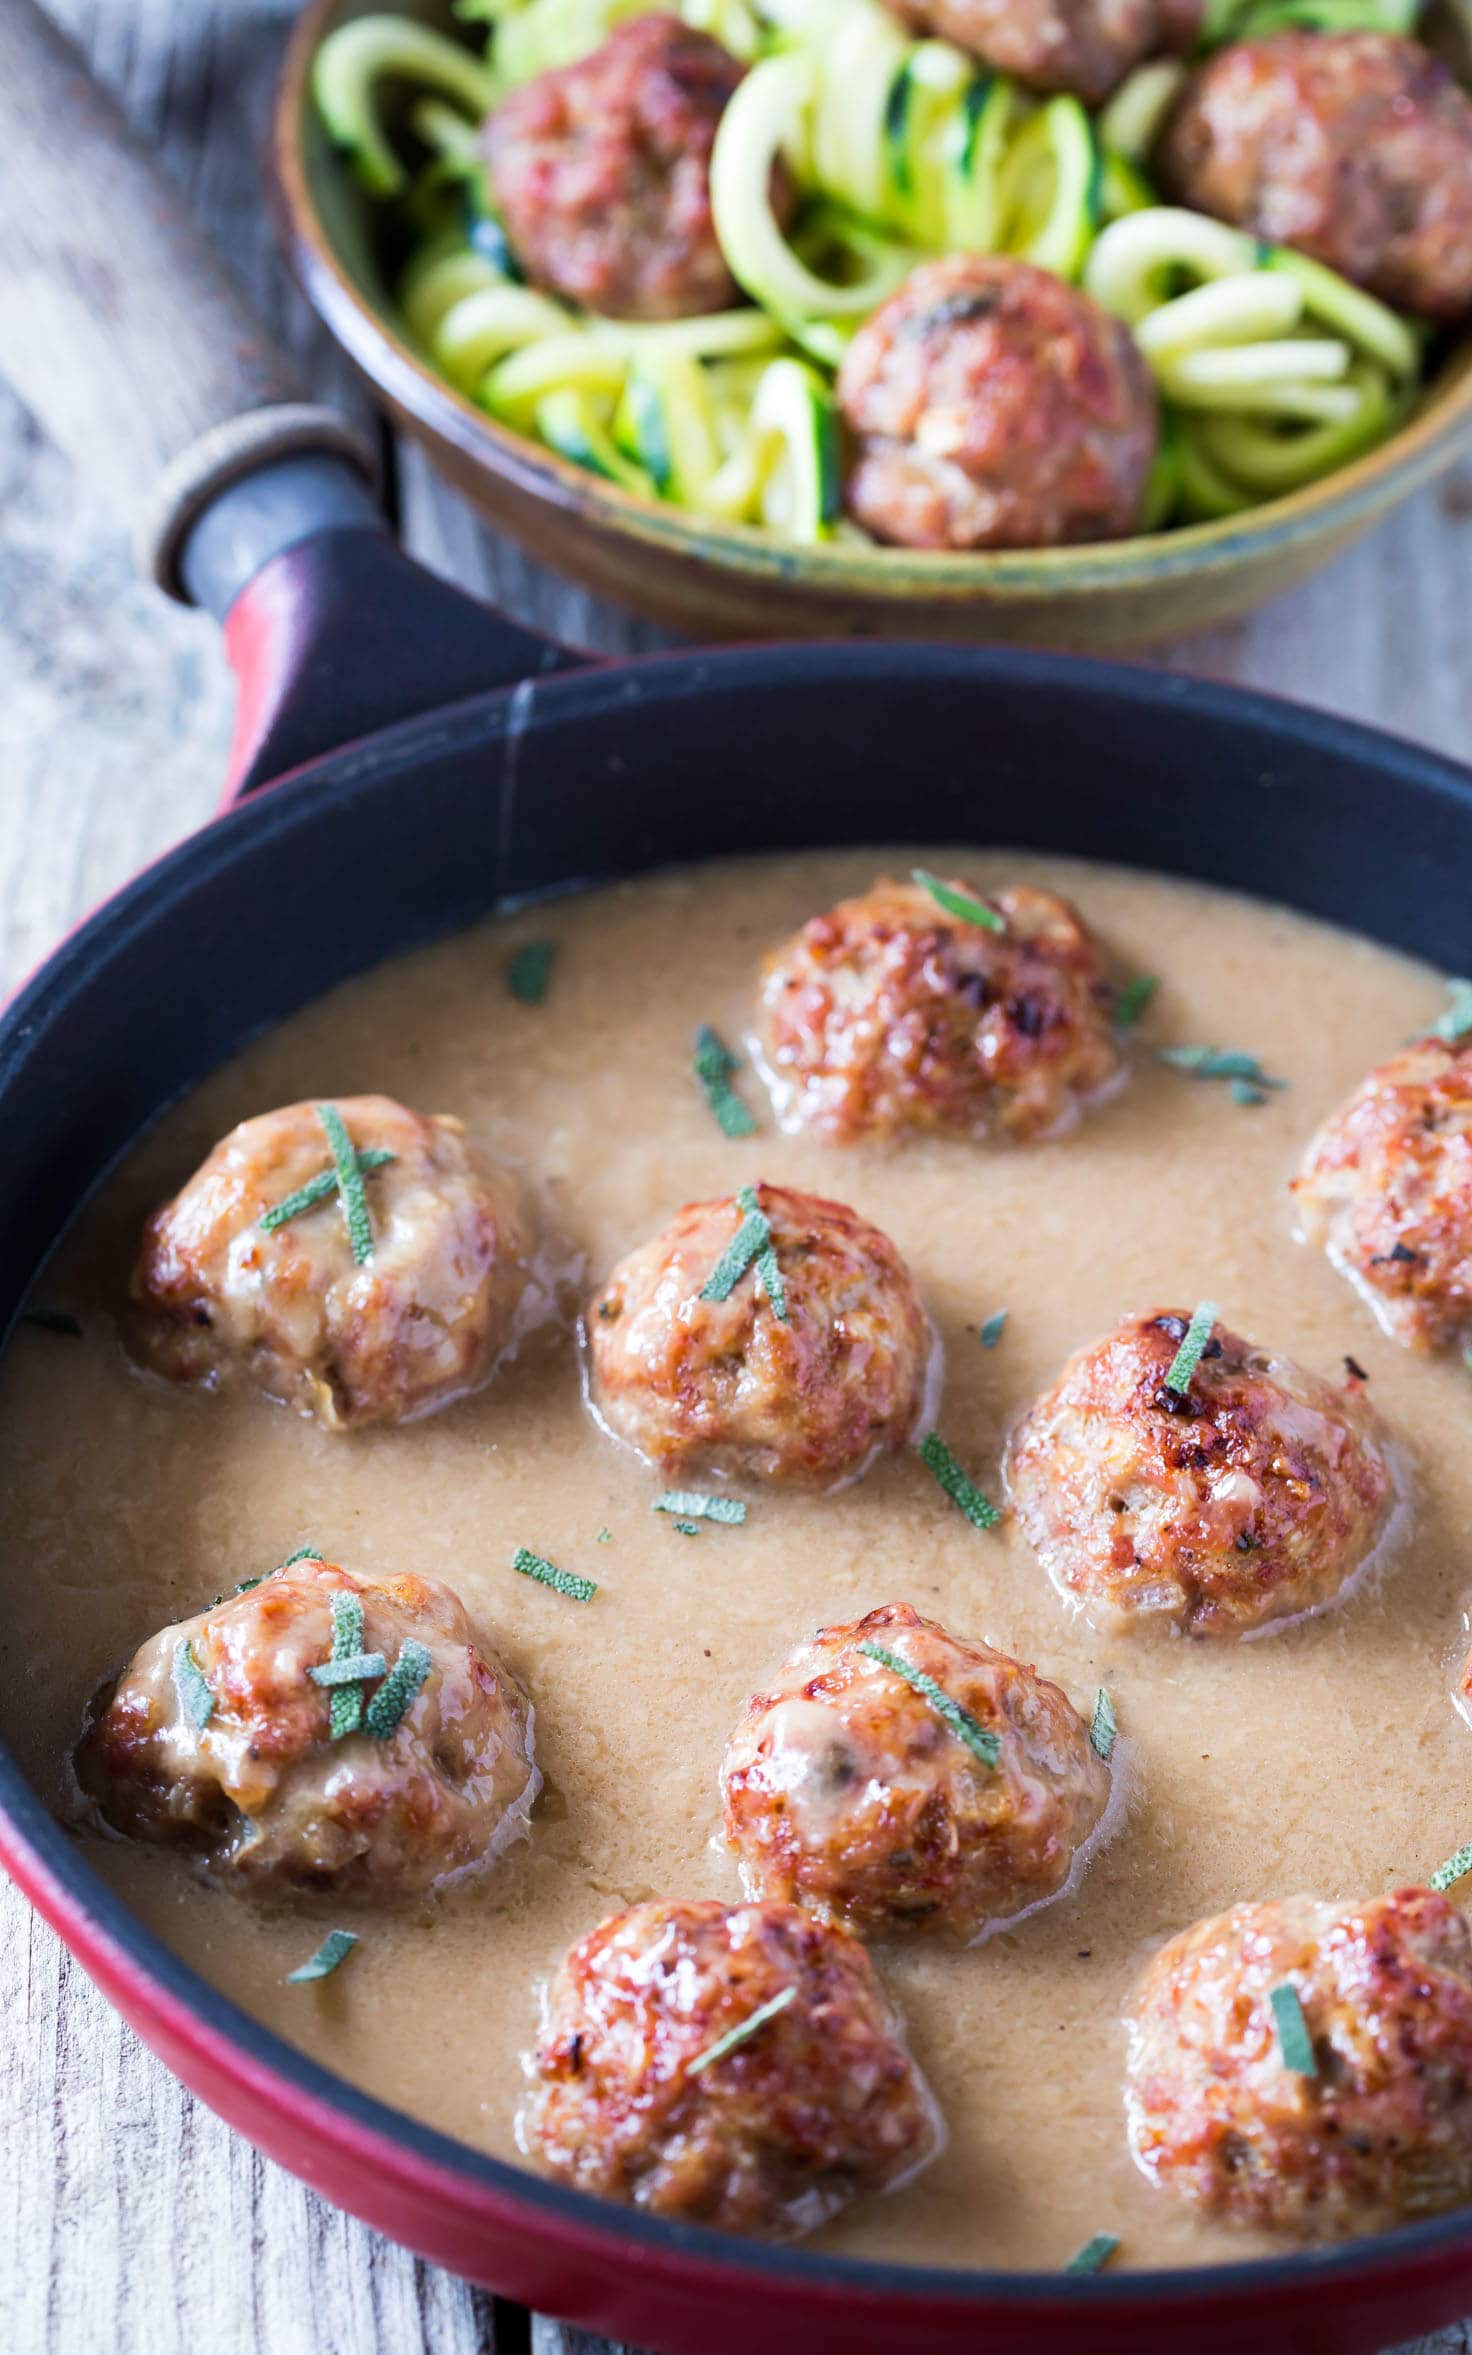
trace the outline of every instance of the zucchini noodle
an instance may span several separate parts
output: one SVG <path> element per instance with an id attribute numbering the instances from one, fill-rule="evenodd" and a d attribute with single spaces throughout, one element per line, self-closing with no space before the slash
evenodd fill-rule
<path id="1" fill-rule="evenodd" d="M 1421 336 L 1392 310 L 1311 260 L 1180 208 L 1154 207 L 1114 222 L 1101 232 L 1084 267 L 1085 288 L 1131 326 L 1157 382 L 1168 414 L 1179 419 L 1180 507 L 1189 518 L 1228 514 L 1302 486 L 1361 454 L 1397 422 L 1419 371 Z"/>
<path id="2" fill-rule="evenodd" d="M 943 40 L 914 38 L 879 0 L 677 0 L 683 21 L 713 36 L 749 67 L 721 116 L 709 170 L 713 227 L 747 307 L 650 324 L 602 318 L 526 286 L 488 195 L 478 125 L 505 91 L 590 53 L 651 0 L 457 0 L 457 15 L 488 28 L 485 56 L 410 19 L 375 13 L 342 25 L 318 51 L 312 88 L 322 120 L 369 195 L 393 211 L 408 258 L 396 285 L 400 316 L 423 357 L 461 393 L 505 425 L 631 492 L 804 545 L 863 536 L 841 518 L 840 441 L 832 378 L 855 331 L 921 261 L 956 252 L 1010 253 L 1076 282 L 1131 329 L 1158 388 L 1162 435 L 1145 497 L 1143 529 L 1238 513 L 1332 473 L 1396 430 L 1419 390 L 1426 331 L 1314 261 L 1155 197 L 1148 159 L 1187 69 L 1175 58 L 1140 65 L 1095 117 L 1071 96 L 1037 99 Z M 1203 47 L 1285 22 L 1408 28 L 1417 0 L 1210 0 Z M 773 210 L 774 171 L 785 173 L 799 200 L 790 229 Z"/>

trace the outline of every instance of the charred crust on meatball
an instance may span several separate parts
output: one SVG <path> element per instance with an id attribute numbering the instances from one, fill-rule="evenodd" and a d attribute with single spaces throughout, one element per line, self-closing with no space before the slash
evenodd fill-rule
<path id="1" fill-rule="evenodd" d="M 535 2087 L 521 2126 L 527 2147 L 551 2172 L 578 2187 L 673 2217 L 776 2239 L 810 2231 L 858 2196 L 895 2187 L 928 2163 L 941 2144 L 939 2117 L 863 1948 L 844 1932 L 782 1904 L 645 1903 L 611 1918 L 570 1950 L 551 1988 L 534 2062 Z M 748 2036 L 738 2034 L 767 2004 L 782 2007 Z M 705 2056 L 735 2032 L 738 2040 L 707 2066 Z"/>
<path id="2" fill-rule="evenodd" d="M 864 1935 L 936 1933 L 967 1943 L 1062 1892 L 1106 1811 L 1111 1776 L 1064 1692 L 1032 1668 L 985 1643 L 957 1638 L 904 1602 L 880 1607 L 852 1624 L 823 1628 L 788 1657 L 766 1688 L 752 1695 L 728 1745 L 721 1773 L 725 1833 L 755 1894 L 798 1904 Z M 925 1695 L 863 1649 L 868 1644 L 892 1652 L 932 1682 L 998 1744 L 996 1764 L 986 1767 L 958 1738 Z"/>
<path id="3" fill-rule="evenodd" d="M 881 877 L 870 890 L 815 917 L 767 960 L 762 984 L 767 1058 L 784 1123 L 837 1145 L 928 1130 L 1022 1143 L 1058 1133 L 1122 1081 L 1126 1069 L 1111 1020 L 1114 996 L 1098 947 L 1075 908 L 1049 892 L 1018 884 L 990 896 L 1004 929 L 995 931 L 946 912 L 922 885 Z"/>
<path id="4" fill-rule="evenodd" d="M 1391 1520 L 1396 1488 L 1388 1446 L 1357 1386 L 1337 1389 L 1284 1358 L 1264 1354 L 1218 1323 L 1184 1393 L 1167 1379 L 1189 1319 L 1167 1310 L 1126 1319 L 1109 1335 L 1068 1362 L 1054 1386 L 1023 1417 L 1010 1442 L 1006 1476 L 1020 1526 L 1056 1584 L 1090 1619 L 1124 1628 L 1155 1620 L 1204 1637 L 1242 1634 L 1328 1606 L 1371 1557 Z"/>

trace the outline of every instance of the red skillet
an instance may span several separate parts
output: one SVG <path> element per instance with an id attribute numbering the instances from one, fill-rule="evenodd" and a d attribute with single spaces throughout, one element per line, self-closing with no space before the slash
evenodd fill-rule
<path id="1" fill-rule="evenodd" d="M 118 490 L 166 476 L 148 542 L 163 578 L 219 615 L 240 681 L 240 730 L 221 816 L 110 901 L 58 950 L 0 1019 L 0 1322 L 7 1325 L 76 1206 L 158 1112 L 262 1027 L 379 959 L 474 921 L 503 899 L 710 855 L 843 842 L 970 839 L 1108 857 L 1269 895 L 1464 972 L 1471 962 L 1472 778 L 1431 755 L 1316 715 L 1167 676 L 1013 653 L 847 646 L 687 654 L 623 668 L 579 667 L 421 573 L 388 542 L 340 421 L 308 406 L 70 54 L 21 0 L 0 12 L 0 151 L 7 163 L 6 273 L 0 288 L 0 360 L 62 440 Z M 1336 2250 L 1188 2272 L 1073 2278 L 925 2271 L 745 2245 L 601 2205 L 455 2143 L 361 2095 L 266 2032 L 180 1964 L 128 1914 L 0 1752 L 0 1859 L 155 2051 L 223 2116 L 323 2192 L 429 2257 L 535 2307 L 677 2355 L 803 2355 L 830 2344 L 851 2354 L 1016 2355 L 1156 2355 L 1366 2351 L 1472 2311 L 1472 2213 Z"/>

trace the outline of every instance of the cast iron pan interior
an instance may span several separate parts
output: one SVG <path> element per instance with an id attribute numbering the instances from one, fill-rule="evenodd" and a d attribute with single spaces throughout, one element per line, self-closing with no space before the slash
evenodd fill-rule
<path id="1" fill-rule="evenodd" d="M 883 841 L 971 841 L 1090 856 L 1207 879 L 1333 919 L 1457 973 L 1471 964 L 1472 778 L 1433 755 L 1312 713 L 1173 677 L 1047 657 L 839 648 L 681 656 L 618 670 L 591 670 L 467 701 L 326 758 L 192 838 L 112 901 L 63 946 L 0 1020 L 0 1083 L 7 1147 L 0 1159 L 0 1323 L 7 1327 L 39 1264 L 87 1193 L 160 1111 L 253 1035 L 379 959 L 471 923 L 500 901 L 716 855 Z M 1 1751 L 0 1805 L 97 1922 L 244 2052 L 425 2157 L 634 2244 L 682 2247 L 732 2267 L 1004 2303 L 1057 2303 L 1060 2277 L 945 2273 L 745 2247 L 712 2232 L 623 2214 L 466 2149 L 349 2088 L 254 2023 L 171 1956 L 101 1884 Z M 1451 2216 L 1349 2248 L 1244 2265 L 1090 2282 L 1090 2297 L 1128 2302 L 1156 2293 L 1218 2297 L 1312 2274 L 1327 2281 L 1466 2237 L 1466 2217 Z M 1284 1007 L 1284 1024 L 1313 1020 L 1313 1008 Z"/>

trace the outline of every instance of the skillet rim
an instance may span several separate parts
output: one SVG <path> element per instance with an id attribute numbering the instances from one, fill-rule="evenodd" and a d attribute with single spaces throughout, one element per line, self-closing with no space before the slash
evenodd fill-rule
<path id="1" fill-rule="evenodd" d="M 58 1933 L 88 1972 L 99 1935 L 157 2018 L 160 1997 L 205 2044 L 214 2067 L 239 2081 L 241 2058 L 258 2072 L 277 2104 L 311 2103 L 339 2154 L 350 2136 L 377 2146 L 389 2178 L 404 2154 L 463 2194 L 469 2189 L 568 2229 L 594 2261 L 617 2263 L 636 2250 L 668 2261 L 676 2278 L 724 2273 L 733 2280 L 879 2298 L 889 2307 L 967 2307 L 1079 2315 L 1093 2308 L 1271 2302 L 1278 2292 L 1380 2279 L 1459 2252 L 1472 2259 L 1472 2206 L 1340 2244 L 1193 2267 L 1143 2268 L 1110 2276 L 921 2266 L 735 2239 L 711 2229 L 647 2215 L 560 2185 L 431 2127 L 350 2083 L 257 2021 L 169 1949 L 107 1885 L 0 1741 L 0 1860 L 47 1919 L 35 1885 L 60 1893 Z M 66 935 L 0 1010 L 0 1095 L 15 1051 L 57 1011 L 56 997 L 103 946 L 118 951 L 136 931 L 153 928 L 230 859 L 236 841 L 287 835 L 330 795 L 343 811 L 368 791 L 391 791 L 449 725 L 475 742 L 536 729 L 545 704 L 586 726 L 644 682 L 674 698 L 738 681 L 750 691 L 795 683 L 813 689 L 888 673 L 910 685 L 929 678 L 981 693 L 989 683 L 1173 714 L 1184 732 L 1194 715 L 1227 724 L 1240 738 L 1376 766 L 1387 778 L 1472 806 L 1472 771 L 1430 747 L 1310 706 L 1161 669 L 1031 650 L 823 643 L 669 652 L 547 675 L 450 704 L 332 751 L 218 813 L 115 892 Z M 63 1231 L 144 1130 L 135 1132 L 68 1211 Z M 1283 905 L 1296 905 L 1292 876 L 1284 879 Z M 148 1126 L 162 1115 L 176 1096 L 155 1104 Z M 19 1292 L 18 1307 L 39 1270 L 30 1269 Z M 575 874 L 559 889 L 587 887 Z"/>

